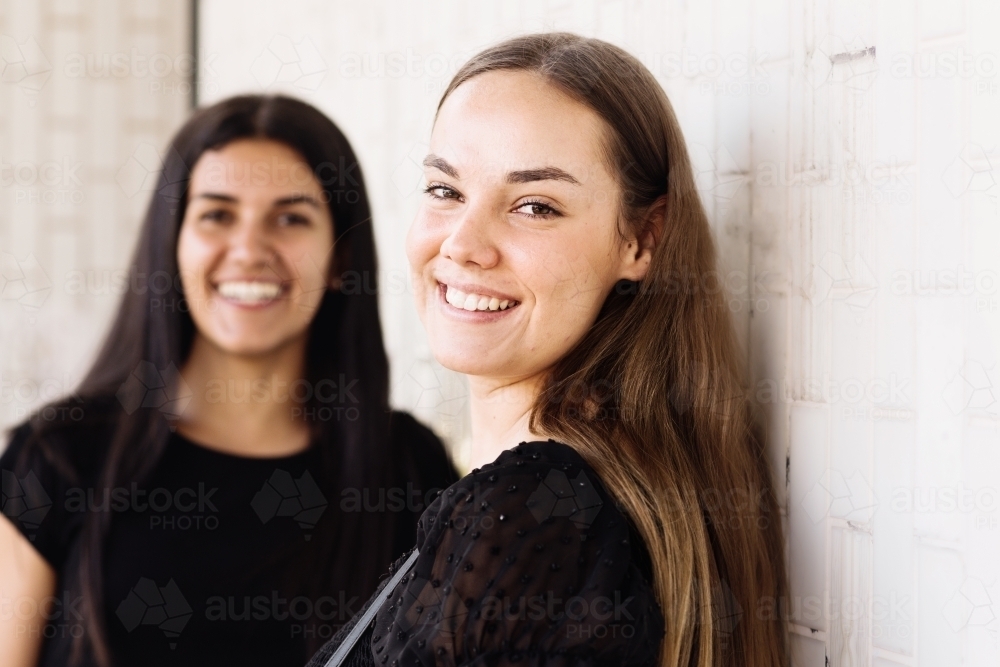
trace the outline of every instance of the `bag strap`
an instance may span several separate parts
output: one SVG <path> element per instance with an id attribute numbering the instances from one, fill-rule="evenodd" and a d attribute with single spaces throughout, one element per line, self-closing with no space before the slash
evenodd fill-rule
<path id="1" fill-rule="evenodd" d="M 388 599 L 392 593 L 413 566 L 419 554 L 419 550 L 415 549 L 395 574 L 391 577 L 382 590 L 376 597 L 331 657 L 325 664 L 325 667 L 338 667 L 343 663 L 354 646 L 363 634 L 377 613 Z"/>

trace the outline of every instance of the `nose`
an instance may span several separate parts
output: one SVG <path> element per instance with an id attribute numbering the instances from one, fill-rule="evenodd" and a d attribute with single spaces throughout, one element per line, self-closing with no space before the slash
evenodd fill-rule
<path id="1" fill-rule="evenodd" d="M 254 211 L 246 211 L 240 218 L 237 225 L 235 225 L 229 238 L 228 251 L 229 258 L 249 268 L 259 268 L 271 262 L 276 254 L 263 216 Z"/>
<path id="2" fill-rule="evenodd" d="M 491 235 L 492 225 L 489 211 L 470 206 L 463 212 L 462 216 L 458 219 L 441 245 L 441 254 L 462 266 L 475 265 L 482 269 L 492 268 L 499 262 L 500 253 Z"/>

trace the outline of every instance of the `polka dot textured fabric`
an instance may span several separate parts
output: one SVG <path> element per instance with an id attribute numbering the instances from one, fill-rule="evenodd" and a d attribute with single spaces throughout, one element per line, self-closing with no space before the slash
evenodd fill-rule
<path id="1" fill-rule="evenodd" d="M 550 441 L 523 443 L 450 487 L 430 505 L 418 524 L 417 548 L 421 551 L 413 568 L 394 590 L 352 652 L 366 651 L 369 655 L 351 655 L 348 664 L 373 664 L 393 667 L 471 665 L 480 666 L 655 665 L 664 622 L 649 582 L 652 577 L 646 549 L 595 473 L 573 448 Z"/>

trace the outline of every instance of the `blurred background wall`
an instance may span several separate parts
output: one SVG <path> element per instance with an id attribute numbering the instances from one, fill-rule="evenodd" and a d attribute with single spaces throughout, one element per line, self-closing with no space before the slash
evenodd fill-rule
<path id="1" fill-rule="evenodd" d="M 769 434 L 769 455 L 785 513 L 792 594 L 792 646 L 795 666 L 996 665 L 1000 659 L 1000 366 L 1000 148 L 1000 7 L 992 1 L 778 0 L 635 1 L 345 2 L 210 0 L 184 2 L 3 2 L 0 6 L 0 155 L 6 168 L 0 202 L 0 373 L 0 424 L 12 425 L 51 394 L 68 392 L 86 368 L 117 299 L 100 280 L 125 268 L 159 153 L 193 98 L 205 104 L 239 92 L 283 92 L 314 102 L 344 128 L 360 156 L 372 201 L 382 270 L 382 316 L 392 364 L 392 400 L 432 424 L 461 460 L 468 437 L 464 384 L 432 361 L 411 302 L 402 239 L 417 207 L 421 167 L 436 103 L 450 76 L 470 54 L 500 39 L 529 31 L 570 30 L 612 41 L 641 58 L 663 84 L 680 119 L 721 252 L 723 276 Z M 78 73 L 79 55 L 123 54 L 172 65 L 165 75 Z M 197 82 L 183 67 L 197 51 Z"/>
<path id="2" fill-rule="evenodd" d="M 0 376 L 0 428 L 13 425 L 42 403 L 71 392 L 88 367 L 119 300 L 122 280 L 157 171 L 159 152 L 186 117 L 191 105 L 190 73 L 193 67 L 191 4 L 172 0 L 117 2 L 94 0 L 0 0 Z"/>

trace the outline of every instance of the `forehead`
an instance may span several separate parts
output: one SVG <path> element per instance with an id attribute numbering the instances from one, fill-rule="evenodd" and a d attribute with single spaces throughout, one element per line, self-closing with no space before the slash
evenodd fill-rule
<path id="1" fill-rule="evenodd" d="M 207 190 L 230 191 L 236 190 L 268 193 L 279 191 L 318 192 L 322 189 L 303 157 L 294 149 L 286 144 L 268 139 L 238 139 L 216 149 L 205 151 L 197 161 L 191 175 L 190 188 L 193 193 Z"/>
<path id="2" fill-rule="evenodd" d="M 595 176 L 608 177 L 604 161 L 605 122 L 593 111 L 557 88 L 538 74 L 518 71 L 500 71 L 478 75 L 456 88 L 441 107 L 431 136 L 431 151 L 457 167 L 461 175 L 466 175 L 462 168 L 499 173 L 548 166 L 563 168 L 584 183 Z"/>

